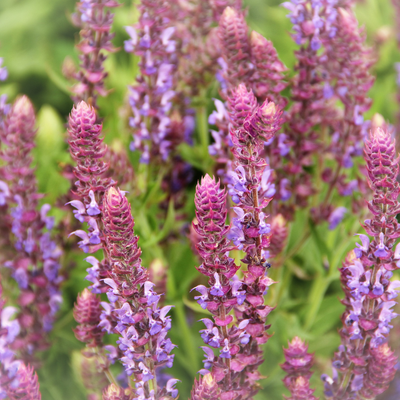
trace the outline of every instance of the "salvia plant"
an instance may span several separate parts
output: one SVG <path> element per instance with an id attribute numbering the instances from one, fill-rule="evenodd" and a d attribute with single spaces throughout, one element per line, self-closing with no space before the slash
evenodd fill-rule
<path id="1" fill-rule="evenodd" d="M 45 62 L 47 75 L 62 92 L 64 107 L 41 104 L 37 96 L 18 95 L 14 81 L 21 69 L 5 49 L 0 65 L 0 399 L 21 400 L 57 399 L 120 400 L 214 400 L 286 399 L 291 400 L 388 400 L 400 398 L 398 295 L 400 288 L 399 162 L 400 66 L 387 55 L 400 49 L 400 1 L 385 2 L 386 15 L 379 24 L 378 2 L 349 0 L 301 0 L 258 2 L 235 0 L 142 0 L 135 3 L 111 0 L 82 0 L 62 15 L 72 26 L 59 22 L 71 38 L 56 51 L 66 57 L 55 69 Z M 367 22 L 365 27 L 358 23 L 357 15 Z"/>

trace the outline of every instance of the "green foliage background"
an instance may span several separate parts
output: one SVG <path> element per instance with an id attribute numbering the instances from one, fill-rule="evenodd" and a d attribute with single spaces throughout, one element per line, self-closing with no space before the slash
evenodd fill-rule
<path id="1" fill-rule="evenodd" d="M 74 9 L 74 0 L 1 0 L 0 5 L 0 53 L 9 71 L 9 79 L 1 85 L 0 92 L 8 94 L 12 101 L 18 93 L 26 93 L 32 100 L 38 113 L 38 139 L 35 155 L 40 191 L 46 194 L 45 201 L 53 204 L 56 198 L 68 189 L 68 182 L 60 176 L 60 163 L 69 161 L 65 137 L 65 122 L 72 105 L 68 91 L 68 84 L 61 75 L 61 67 L 65 57 L 70 56 L 77 60 L 74 44 L 78 39 L 78 30 L 69 23 L 69 15 Z M 360 231 L 359 221 L 350 214 L 335 231 L 328 231 L 327 224 L 317 227 L 310 227 L 306 213 L 299 213 L 290 233 L 287 254 L 301 241 L 307 229 L 312 233 L 297 254 L 287 260 L 282 268 L 271 271 L 271 276 L 280 283 L 273 286 L 267 296 L 268 304 L 278 306 L 268 319 L 275 334 L 265 347 L 265 362 L 261 369 L 268 378 L 261 382 L 264 388 L 257 398 L 273 400 L 282 398 L 282 393 L 288 394 L 284 389 L 281 381 L 283 374 L 278 365 L 283 362 L 282 346 L 296 334 L 309 342 L 311 351 L 316 352 L 316 373 L 312 379 L 321 395 L 320 372 L 330 373 L 330 359 L 339 342 L 337 333 L 343 308 L 338 299 L 341 295 L 337 269 L 345 255 L 354 245 L 354 233 Z M 144 170 L 137 165 L 137 157 L 131 155 L 138 177 L 138 187 L 133 189 L 136 195 L 131 201 L 143 254 L 143 263 L 147 266 L 154 257 L 163 257 L 168 261 L 169 267 L 166 304 L 174 304 L 172 339 L 179 347 L 175 352 L 176 361 L 171 374 L 180 379 L 181 398 L 187 398 L 196 372 L 201 367 L 202 351 L 198 348 L 202 342 L 197 331 L 203 326 L 197 320 L 205 316 L 188 293 L 199 275 L 194 267 L 196 260 L 185 237 L 180 235 L 165 251 L 160 244 L 164 236 L 172 231 L 179 232 L 180 226 L 175 220 L 173 209 L 169 210 L 164 229 L 154 216 L 153 207 L 163 195 L 157 182 L 147 182 Z M 43 400 L 80 400 L 86 397 L 80 377 L 77 353 L 83 346 L 75 338 L 72 331 L 74 324 L 72 309 L 77 293 L 87 286 L 85 279 L 87 265 L 83 253 L 75 252 L 64 259 L 68 277 L 63 287 L 64 303 L 51 337 L 53 346 L 42 356 L 44 364 L 39 373 Z M 367 0 L 356 7 L 360 23 L 365 25 L 369 43 L 375 47 L 379 59 L 373 70 L 378 78 L 370 93 L 374 103 L 367 117 L 379 112 L 390 122 L 394 123 L 397 110 L 394 62 L 400 61 L 400 56 L 392 29 L 394 13 L 389 0 Z M 134 81 L 137 71 L 136 60 L 122 51 L 110 56 L 105 65 L 110 74 L 106 85 L 113 91 L 108 98 L 99 100 L 106 141 L 111 147 L 128 146 L 130 134 L 126 126 L 124 103 L 126 96 L 126 86 Z M 292 26 L 278 0 L 247 0 L 249 26 L 273 41 L 282 60 L 293 72 L 295 46 L 288 33 Z M 116 33 L 115 46 L 122 46 L 127 36 L 122 26 L 136 22 L 137 14 L 134 2 L 127 0 L 116 12 L 113 29 Z M 189 191 L 187 210 L 190 216 L 194 216 L 193 187 Z M 211 98 L 218 94 L 215 87 L 208 95 L 208 110 L 212 109 Z M 377 33 L 389 35 L 383 43 L 377 41 Z M 200 158 L 189 151 L 187 158 L 195 161 Z M 61 212 L 55 211 L 56 218 L 62 218 Z M 203 165 L 210 165 L 206 159 Z"/>

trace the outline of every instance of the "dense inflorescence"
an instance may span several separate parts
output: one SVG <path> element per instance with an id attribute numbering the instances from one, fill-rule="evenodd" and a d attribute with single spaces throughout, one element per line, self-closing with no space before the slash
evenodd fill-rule
<path id="1" fill-rule="evenodd" d="M 308 346 L 297 337 L 295 337 L 289 344 L 288 349 L 283 349 L 286 362 L 280 366 L 287 374 L 283 380 L 285 385 L 291 393 L 291 397 L 284 397 L 288 400 L 316 400 L 316 398 L 313 394 L 314 390 L 310 388 L 310 382 L 309 381 L 312 374 L 310 369 L 312 368 L 314 356 L 308 353 Z"/>
<path id="2" fill-rule="evenodd" d="M 373 366 L 374 358 L 387 355 L 389 361 L 392 355 L 389 350 L 383 350 L 382 345 L 386 342 L 391 326 L 391 320 L 398 315 L 392 311 L 400 281 L 391 281 L 392 271 L 398 268 L 400 245 L 393 249 L 396 239 L 400 237 L 400 227 L 396 218 L 400 208 L 400 204 L 397 199 L 400 192 L 400 186 L 396 179 L 399 167 L 395 151 L 395 142 L 387 131 L 377 126 L 371 133 L 369 140 L 365 142 L 364 156 L 367 166 L 369 184 L 374 197 L 367 205 L 374 218 L 365 220 L 363 226 L 369 236 L 360 233 L 361 244 L 349 254 L 341 270 L 341 279 L 345 295 L 344 303 L 346 310 L 342 317 L 343 327 L 340 332 L 342 343 L 332 365 L 341 375 L 328 386 L 327 393 L 334 395 L 340 395 L 347 399 L 361 390 L 369 391 L 365 387 L 369 374 L 373 373 L 375 366 L 379 371 L 379 363 Z M 384 386 L 390 383 L 389 377 L 393 377 L 389 367 Z"/>
<path id="3" fill-rule="evenodd" d="M 2 183 L 7 189 L 7 202 L 8 210 L 5 219 L 7 229 L 4 234 L 10 234 L 10 241 L 14 247 L 13 251 L 9 251 L 11 257 L 3 264 L 11 270 L 11 274 L 20 288 L 19 302 L 20 310 L 18 318 L 21 330 L 13 345 L 25 362 L 35 362 L 35 351 L 44 349 L 48 346 L 47 337 L 48 333 L 52 328 L 56 313 L 62 300 L 59 290 L 59 286 L 62 280 L 59 274 L 61 250 L 52 239 L 53 218 L 46 215 L 50 209 L 48 203 L 39 208 L 39 199 L 43 196 L 39 194 L 32 161 L 32 150 L 35 146 L 34 141 L 36 133 L 35 126 L 35 116 L 32 104 L 27 97 L 23 96 L 15 101 L 4 122 L 4 128 L 1 133 L 2 145 L 1 157 L 6 163 L 1 169 Z"/>
<path id="4" fill-rule="evenodd" d="M 200 376 L 198 381 L 195 379 L 194 385 L 191 394 L 190 400 L 211 400 L 216 399 L 220 397 L 220 393 L 218 385 L 212 374 L 206 374 L 203 378 Z"/>
<path id="5" fill-rule="evenodd" d="M 106 96 L 108 93 L 105 87 L 105 80 L 107 73 L 104 69 L 104 63 L 107 58 L 106 53 L 116 51 L 111 41 L 115 34 L 110 32 L 113 19 L 113 15 L 106 9 L 114 8 L 119 6 L 118 2 L 113 0 L 87 0 L 77 3 L 77 11 L 73 16 L 73 23 L 81 28 L 80 35 L 81 39 L 79 43 L 76 47 L 79 51 L 80 67 L 77 72 L 69 60 L 66 60 L 64 67 L 64 74 L 68 78 L 79 82 L 72 87 L 73 96 L 72 97 L 75 104 L 84 101 L 97 109 L 97 96 Z"/>
<path id="6" fill-rule="evenodd" d="M 82 239 L 78 242 L 79 247 L 86 253 L 93 253 L 102 248 L 102 231 L 101 221 L 103 197 L 106 189 L 116 183 L 111 178 L 106 176 L 108 169 L 108 164 L 103 161 L 107 148 L 103 143 L 103 138 L 100 137 L 102 129 L 101 124 L 96 123 L 97 118 L 94 108 L 82 101 L 77 106 L 73 108 L 69 120 L 69 138 L 70 154 L 76 165 L 73 170 L 73 174 L 77 178 L 75 192 L 77 199 L 69 202 L 75 209 L 73 212 L 77 221 L 88 223 L 88 233 L 80 229 L 71 233 Z M 109 265 L 106 257 L 101 263 L 94 256 L 89 256 L 86 260 L 93 266 L 88 269 L 89 274 L 87 279 L 93 283 L 91 290 L 95 293 L 100 293 L 106 291 L 106 286 L 101 279 L 107 276 Z"/>
<path id="7" fill-rule="evenodd" d="M 116 326 L 104 317 L 101 325 L 109 332 L 116 332 L 121 336 L 117 342 L 122 353 L 121 361 L 128 376 L 133 375 L 136 383 L 135 390 L 137 395 L 156 399 L 177 397 L 178 391 L 174 387 L 177 379 L 170 379 L 164 388 L 157 383 L 156 369 L 164 366 L 171 367 L 174 356 L 169 354 L 175 346 L 166 335 L 171 327 L 171 318 L 167 315 L 172 306 L 157 307 L 160 297 L 153 289 L 154 284 L 148 280 L 148 272 L 142 267 L 140 258 L 141 250 L 138 246 L 138 240 L 133 231 L 134 223 L 129 204 L 123 192 L 112 187 L 106 192 L 104 200 L 104 208 L 102 220 L 104 227 L 106 250 L 112 267 L 111 276 L 103 281 L 110 287 L 107 293 L 113 312 L 116 316 Z"/>
<path id="8" fill-rule="evenodd" d="M 288 230 L 287 223 L 285 219 L 281 214 L 278 214 L 272 218 L 271 223 L 271 237 L 269 247 L 268 249 L 270 258 L 276 258 L 282 251 L 285 248 L 288 235 Z"/>
<path id="9" fill-rule="evenodd" d="M 100 303 L 100 298 L 85 288 L 81 295 L 78 295 L 77 301 L 74 307 L 74 318 L 79 324 L 75 330 L 74 330 L 76 338 L 82 342 L 86 343 L 88 347 L 94 347 L 101 346 L 102 340 L 104 333 L 99 326 L 100 317 L 102 310 Z"/>
<path id="10" fill-rule="evenodd" d="M 218 173 L 225 183 L 229 183 L 229 177 L 232 166 L 231 162 L 232 156 L 230 148 L 233 144 L 229 134 L 230 125 L 235 126 L 235 122 L 230 117 L 230 104 L 228 100 L 230 94 L 239 84 L 243 84 L 254 93 L 259 105 L 266 99 L 273 102 L 283 108 L 287 102 L 281 95 L 281 91 L 287 86 L 283 79 L 286 68 L 280 60 L 271 42 L 254 30 L 249 37 L 249 31 L 242 12 L 231 7 L 227 7 L 221 17 L 218 29 L 219 40 L 222 49 L 220 61 L 222 69 L 217 76 L 221 84 L 220 94 L 225 103 L 217 99 L 215 103 L 217 110 L 210 115 L 208 122 L 217 126 L 218 131 L 211 131 L 215 143 L 209 146 L 209 153 L 217 158 L 218 166 Z M 263 150 L 263 158 L 270 159 L 274 158 L 274 166 L 278 162 L 275 158 L 286 152 L 287 143 L 285 134 L 281 134 L 276 140 L 265 141 L 268 146 Z M 269 179 L 272 189 L 272 170 Z"/>
<path id="11" fill-rule="evenodd" d="M 81 240 L 77 243 L 83 252 L 91 254 L 103 248 L 104 259 L 100 262 L 95 256 L 90 256 L 85 259 L 92 266 L 87 269 L 88 274 L 86 279 L 91 282 L 90 291 L 86 289 L 78 297 L 74 309 L 74 316 L 79 325 L 74 330 L 76 338 L 86 344 L 86 354 L 94 360 L 98 360 L 98 372 L 101 377 L 104 373 L 109 380 L 113 381 L 109 368 L 117 356 L 115 346 L 103 344 L 104 329 L 102 316 L 105 309 L 109 310 L 111 305 L 106 302 L 102 302 L 100 307 L 100 300 L 96 295 L 107 291 L 108 287 L 104 280 L 109 276 L 111 267 L 107 255 L 102 219 L 104 194 L 107 189 L 116 183 L 107 174 L 109 165 L 103 161 L 107 148 L 103 143 L 103 138 L 100 137 L 102 128 L 101 124 L 97 123 L 97 117 L 94 108 L 83 101 L 73 108 L 69 120 L 69 142 L 71 158 L 78 164 L 73 168 L 73 175 L 78 179 L 75 183 L 74 195 L 78 198 L 69 202 L 75 209 L 73 212 L 76 219 L 82 223 L 86 222 L 88 226 L 88 232 L 81 229 L 74 231 L 69 235 L 77 235 Z"/>
<path id="12" fill-rule="evenodd" d="M 37 400 L 41 400 L 41 394 L 39 390 L 38 376 L 37 375 L 33 368 L 22 363 L 18 366 L 18 370 L 15 377 L 18 382 L 18 386 L 16 387 L 10 386 L 7 395 L 9 400 L 18 400 L 22 399 Z"/>
<path id="13" fill-rule="evenodd" d="M 363 116 L 369 109 L 372 103 L 367 94 L 374 82 L 374 78 L 369 72 L 374 62 L 371 49 L 365 45 L 365 34 L 362 29 L 358 27 L 358 22 L 351 9 L 338 8 L 336 20 L 334 24 L 336 31 L 335 37 L 325 43 L 327 60 L 325 70 L 330 82 L 325 84 L 329 89 L 329 96 L 338 100 L 343 104 L 343 111 L 337 111 L 335 116 L 326 114 L 326 123 L 331 126 L 332 133 L 330 144 L 324 151 L 336 160 L 336 166 L 332 168 L 326 167 L 322 172 L 321 178 L 328 186 L 328 191 L 318 211 L 313 209 L 315 218 L 324 220 L 328 215 L 332 215 L 335 211 L 330 198 L 334 188 L 340 196 L 352 196 L 353 204 L 353 212 L 359 212 L 363 205 L 356 200 L 355 193 L 365 191 L 364 178 L 360 175 L 351 180 L 351 169 L 356 161 L 357 157 L 361 156 L 364 142 L 367 136 L 367 130 L 370 125 L 370 121 L 365 121 Z"/>
<path id="14" fill-rule="evenodd" d="M 313 222 L 317 224 L 328 220 L 330 229 L 334 229 L 343 218 L 346 212 L 344 206 L 336 207 L 332 204 L 332 197 L 335 191 L 341 196 L 352 196 L 353 212 L 360 212 L 362 205 L 355 194 L 364 191 L 364 184 L 362 176 L 354 176 L 350 170 L 356 159 L 362 152 L 362 145 L 369 123 L 363 119 L 363 115 L 369 108 L 372 101 L 366 96 L 374 81 L 369 71 L 373 63 L 371 50 L 365 45 L 365 37 L 351 9 L 351 2 L 302 0 L 283 3 L 290 11 L 289 16 L 293 25 L 293 37 L 300 48 L 295 53 L 298 62 L 295 68 L 298 72 L 291 85 L 291 97 L 293 101 L 287 116 L 287 142 L 293 150 L 287 148 L 286 161 L 283 165 L 279 164 L 276 171 L 278 182 L 284 182 L 284 192 L 278 193 L 279 209 L 288 219 L 292 219 L 296 208 L 304 208 L 309 206 L 311 197 L 319 196 L 322 189 L 323 196 L 317 205 L 315 201 L 311 210 Z M 316 185 L 310 171 L 318 165 L 321 180 L 327 185 Z M 333 166 L 327 160 L 333 158 L 337 164 Z"/>
<path id="15" fill-rule="evenodd" d="M 284 174 L 279 181 L 284 183 L 284 190 L 279 191 L 277 198 L 283 202 L 281 209 L 286 218 L 292 219 L 295 207 L 305 207 L 308 203 L 308 199 L 314 192 L 310 176 L 307 171 L 307 167 L 313 164 L 312 156 L 321 150 L 316 127 L 323 123 L 323 119 L 327 112 L 326 101 L 328 97 L 329 85 L 326 87 L 324 66 L 327 61 L 326 55 L 321 50 L 322 44 L 331 41 L 336 34 L 335 22 L 337 11 L 335 7 L 336 1 L 327 2 L 304 0 L 286 2 L 281 4 L 290 11 L 288 15 L 293 25 L 293 32 L 292 37 L 300 48 L 295 51 L 296 63 L 295 69 L 297 73 L 291 85 L 291 98 L 293 102 L 287 116 L 288 124 L 286 134 L 292 150 L 285 155 L 287 161 L 278 175 Z"/>
<path id="16" fill-rule="evenodd" d="M 2 297 L 3 289 L 0 283 L 0 399 L 18 400 L 22 399 L 37 400 L 41 400 L 41 395 L 39 389 L 39 385 L 37 376 L 32 367 L 26 365 L 21 361 L 16 359 L 15 355 L 11 348 L 20 331 L 20 325 L 17 319 L 12 320 L 13 315 L 17 312 L 16 308 L 10 306 L 4 307 L 5 302 Z"/>
<path id="17" fill-rule="evenodd" d="M 250 321 L 244 320 L 239 324 L 233 323 L 233 316 L 229 314 L 235 305 L 242 305 L 247 295 L 241 288 L 243 284 L 235 274 L 238 269 L 233 260 L 227 255 L 233 248 L 230 242 L 225 237 L 230 228 L 225 223 L 227 214 L 226 203 L 227 192 L 220 188 L 220 184 L 207 174 L 197 186 L 195 199 L 197 224 L 192 225 L 199 238 L 197 246 L 198 253 L 203 262 L 197 269 L 209 278 L 209 287 L 202 285 L 194 287 L 201 294 L 195 298 L 202 308 L 210 311 L 213 316 L 214 321 L 207 318 L 201 319 L 206 328 L 200 331 L 203 341 L 210 347 L 202 347 L 205 353 L 204 368 L 203 373 L 208 373 L 207 369 L 211 369 L 212 378 L 207 378 L 207 382 L 211 379 L 220 389 L 221 396 L 225 399 L 236 399 L 245 398 L 247 388 L 241 386 L 240 373 L 246 367 L 246 355 L 243 348 L 249 341 L 249 336 L 246 332 L 246 327 Z M 221 350 L 218 357 L 214 356 L 213 348 Z"/>
<path id="18" fill-rule="evenodd" d="M 371 349 L 370 354 L 371 358 L 367 368 L 364 385 L 360 392 L 361 396 L 366 399 L 375 399 L 377 395 L 381 394 L 388 389 L 390 383 L 393 379 L 397 369 L 396 366 L 398 359 L 391 350 L 387 343 Z"/>
<path id="19" fill-rule="evenodd" d="M 136 79 L 137 83 L 129 88 L 129 102 L 134 116 L 130 118 L 130 125 L 133 130 L 133 140 L 130 145 L 131 150 L 140 150 L 142 163 L 147 163 L 158 157 L 165 161 L 168 157 L 171 150 L 172 141 L 170 136 L 172 132 L 170 111 L 175 93 L 173 80 L 175 75 L 176 65 L 176 58 L 175 54 L 176 44 L 174 37 L 175 27 L 171 25 L 169 17 L 171 13 L 171 4 L 163 0 L 145 0 L 140 5 L 140 17 L 137 26 L 125 27 L 131 39 L 125 41 L 125 51 L 133 53 L 140 57 L 140 74 Z"/>
<path id="20" fill-rule="evenodd" d="M 246 331 L 250 336 L 249 343 L 244 346 L 244 353 L 249 356 L 250 362 L 241 373 L 250 399 L 258 390 L 256 382 L 260 377 L 257 368 L 262 362 L 263 356 L 260 345 L 266 343 L 270 336 L 267 334 L 266 318 L 273 308 L 265 305 L 263 296 L 274 281 L 267 276 L 268 262 L 267 264 L 270 227 L 265 221 L 266 217 L 263 211 L 270 201 L 269 195 L 269 185 L 265 177 L 268 172 L 266 161 L 260 155 L 266 141 L 272 138 L 280 126 L 281 111 L 276 108 L 275 104 L 266 100 L 262 105 L 258 107 L 254 94 L 247 91 L 245 85 L 239 85 L 230 99 L 231 119 L 237 127 L 230 130 L 233 145 L 232 152 L 235 160 L 233 170 L 230 174 L 229 192 L 235 205 L 234 210 L 236 217 L 232 219 L 233 225 L 228 236 L 239 250 L 244 252 L 245 256 L 242 260 L 247 266 L 247 271 L 244 272 L 243 289 L 247 295 L 244 303 L 235 307 L 235 311 L 239 324 L 243 321 L 248 320 Z"/>

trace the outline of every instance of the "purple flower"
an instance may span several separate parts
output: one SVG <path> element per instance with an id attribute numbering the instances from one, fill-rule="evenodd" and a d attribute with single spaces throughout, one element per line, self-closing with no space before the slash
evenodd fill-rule
<path id="1" fill-rule="evenodd" d="M 82 224 L 85 220 L 84 215 L 86 214 L 86 210 L 84 205 L 81 201 L 77 200 L 74 200 L 67 203 L 65 205 L 70 204 L 74 207 L 77 209 L 72 211 L 76 219 L 78 219 Z"/>
<path id="2" fill-rule="evenodd" d="M 130 37 L 130 39 L 125 41 L 124 42 L 124 47 L 125 51 L 129 53 L 134 51 L 134 49 L 136 46 L 138 42 L 138 36 L 135 28 L 131 26 L 125 26 L 125 29 L 126 31 Z"/>
<path id="3" fill-rule="evenodd" d="M 355 254 L 357 258 L 361 258 L 363 252 L 366 254 L 369 248 L 370 240 L 368 236 L 361 234 L 359 234 L 360 240 L 361 238 L 362 245 L 361 245 L 358 243 L 356 243 L 357 248 L 355 249 L 354 250 Z"/>
<path id="4" fill-rule="evenodd" d="M 208 120 L 209 124 L 215 125 L 217 121 L 222 122 L 223 120 L 228 118 L 228 114 L 225 108 L 225 107 L 224 103 L 220 100 L 216 99 L 214 99 L 214 103 L 217 110 L 216 111 L 214 110 L 210 115 Z"/>
<path id="5" fill-rule="evenodd" d="M 205 354 L 206 359 L 204 361 L 203 359 L 204 367 L 204 368 L 208 369 L 211 368 L 213 362 L 215 357 L 213 350 L 208 347 L 204 346 L 200 347 L 202 348 Z"/>
<path id="6" fill-rule="evenodd" d="M 388 251 L 388 249 L 384 242 L 385 238 L 384 234 L 382 231 L 379 235 L 379 242 L 376 247 L 374 254 L 376 257 L 383 258 L 383 259 L 388 258 L 389 255 L 390 257 L 390 253 Z"/>
<path id="7" fill-rule="evenodd" d="M 223 296 L 224 294 L 220 281 L 218 273 L 214 273 L 214 278 L 215 282 L 213 286 L 211 288 L 210 293 L 215 296 Z"/>
<path id="8" fill-rule="evenodd" d="M 282 201 L 286 201 L 290 198 L 292 194 L 289 188 L 288 187 L 290 186 L 290 182 L 287 178 L 283 178 L 280 183 L 279 191 L 280 197 Z"/>
<path id="9" fill-rule="evenodd" d="M 231 358 L 229 343 L 229 341 L 228 339 L 224 339 L 223 343 L 223 347 L 220 352 L 220 357 L 223 358 Z"/>
<path id="10" fill-rule="evenodd" d="M 195 296 L 194 298 L 203 309 L 205 309 L 207 308 L 207 304 L 206 300 L 208 299 L 208 289 L 203 285 L 199 285 L 197 286 L 190 291 L 197 290 L 197 291 L 202 294 L 199 296 Z"/>
<path id="11" fill-rule="evenodd" d="M 154 377 L 151 372 L 149 368 L 147 368 L 143 362 L 139 362 L 138 366 L 139 368 L 142 372 L 142 379 L 145 383 L 146 382 L 154 378 Z"/>
<path id="12" fill-rule="evenodd" d="M 6 204 L 6 199 L 10 196 L 10 192 L 7 184 L 4 182 L 0 180 L 0 206 L 2 206 Z"/>
<path id="13" fill-rule="evenodd" d="M 87 214 L 91 216 L 97 215 L 101 213 L 100 209 L 98 207 L 93 190 L 90 190 L 89 193 L 90 202 L 87 206 Z M 79 212 L 79 209 L 78 210 Z"/>
<path id="14" fill-rule="evenodd" d="M 333 210 L 328 219 L 329 225 L 329 229 L 332 230 L 336 228 L 341 222 L 343 220 L 344 216 L 347 212 L 347 209 L 344 207 L 339 207 L 334 210 Z"/>
<path id="15" fill-rule="evenodd" d="M 237 303 L 238 305 L 242 305 L 244 302 L 246 298 L 246 291 L 242 290 L 239 290 L 243 284 L 242 282 L 238 280 L 234 280 L 231 284 L 232 290 L 232 295 L 236 297 L 237 299 Z"/>
<path id="16" fill-rule="evenodd" d="M 6 80 L 8 76 L 8 72 L 6 67 L 2 67 L 3 62 L 3 58 L 1 56 L 0 59 L 0 81 L 4 81 Z"/>
<path id="17" fill-rule="evenodd" d="M 166 385 L 166 389 L 168 393 L 170 393 L 173 398 L 177 397 L 178 393 L 178 391 L 175 387 L 176 383 L 180 381 L 177 379 L 169 379 Z"/>

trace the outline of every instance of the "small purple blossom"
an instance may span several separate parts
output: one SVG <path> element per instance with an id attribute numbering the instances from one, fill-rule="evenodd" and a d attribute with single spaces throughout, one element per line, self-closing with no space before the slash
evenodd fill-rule
<path id="1" fill-rule="evenodd" d="M 344 216 L 347 212 L 347 209 L 344 207 L 339 207 L 334 210 L 333 210 L 328 219 L 329 225 L 329 229 L 332 230 L 336 228 L 341 222 L 343 220 Z"/>

